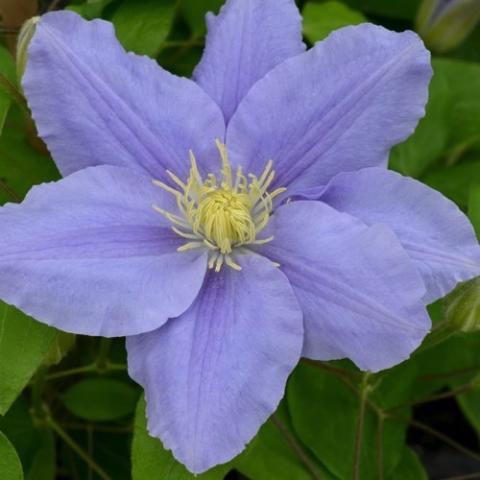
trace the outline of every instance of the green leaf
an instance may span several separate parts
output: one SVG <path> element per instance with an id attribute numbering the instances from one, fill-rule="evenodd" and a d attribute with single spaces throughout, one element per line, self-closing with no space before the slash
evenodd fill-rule
<path id="1" fill-rule="evenodd" d="M 472 426 L 478 432 L 480 432 L 480 385 L 467 393 L 461 394 L 456 397 L 457 402 L 466 418 Z M 458 386 L 456 382 L 451 385 Z M 477 383 L 479 380 L 477 376 Z"/>
<path id="2" fill-rule="evenodd" d="M 224 2 L 224 0 L 181 0 L 181 11 L 194 36 L 197 37 L 203 34 L 206 29 L 205 20 L 205 16 L 207 12 L 217 13 Z"/>
<path id="3" fill-rule="evenodd" d="M 45 429 L 39 431 L 37 436 L 38 438 L 36 445 L 37 448 L 34 455 L 31 467 L 26 476 L 26 480 L 54 480 L 56 475 L 55 448 L 55 442 L 54 437 L 51 431 Z"/>
<path id="4" fill-rule="evenodd" d="M 21 464 L 17 454 L 15 450 L 5 435 L 0 431 L 0 478 L 3 480 L 23 480 L 23 473 Z"/>
<path id="5" fill-rule="evenodd" d="M 460 382 L 468 381 L 471 377 L 472 373 L 480 369 L 480 332 L 471 332 L 467 333 L 459 332 L 449 338 L 443 342 L 422 352 L 415 354 L 411 361 L 418 367 L 418 379 L 415 384 L 410 396 L 412 400 L 425 397 L 430 394 L 448 386 L 453 379 L 457 379 Z"/>
<path id="6" fill-rule="evenodd" d="M 0 430 L 5 434 L 16 450 L 21 461 L 25 475 L 26 480 L 54 480 L 55 476 L 55 444 L 52 432 L 45 428 L 38 428 L 33 422 L 32 416 L 30 413 L 30 406 L 22 395 L 16 401 L 4 417 L 0 417 Z"/>
<path id="7" fill-rule="evenodd" d="M 68 389 L 62 396 L 62 400 L 65 406 L 70 412 L 79 417 L 87 420 L 98 421 L 107 421 L 125 417 L 134 411 L 138 398 L 138 394 L 137 390 L 127 384 L 114 379 L 104 378 L 90 378 L 78 382 Z"/>
<path id="8" fill-rule="evenodd" d="M 143 0 L 141 3 L 136 0 L 124 0 L 120 5 L 113 15 L 112 20 L 114 24 L 118 38 L 125 48 L 127 50 L 152 57 L 157 56 L 161 49 L 163 43 L 169 33 L 174 17 L 176 6 L 176 0 Z"/>
<path id="9" fill-rule="evenodd" d="M 395 18 L 409 20 L 415 17 L 420 0 L 400 0 L 396 1 L 374 0 L 344 0 L 344 2 L 354 8 L 369 14 Z"/>
<path id="10" fill-rule="evenodd" d="M 80 5 L 75 5 L 67 6 L 67 9 L 75 12 L 79 14 L 88 20 L 94 19 L 102 16 L 103 11 L 107 5 L 109 5 L 114 0 L 86 0 L 88 1 Z"/>
<path id="11" fill-rule="evenodd" d="M 5 121 L 12 102 L 12 98 L 10 90 L 11 87 L 16 88 L 16 69 L 14 59 L 8 50 L 2 45 L 0 45 L 0 135 L 4 127 Z"/>
<path id="12" fill-rule="evenodd" d="M 403 174 L 414 177 L 419 177 L 427 168 L 435 163 L 440 157 L 446 151 L 451 127 L 450 120 L 450 114 L 452 106 L 449 85 L 439 66 L 435 72 L 429 88 L 429 99 L 426 109 L 426 115 L 419 123 L 413 135 L 404 142 L 392 149 L 390 159 L 390 166 Z"/>
<path id="13" fill-rule="evenodd" d="M 145 401 L 142 396 L 138 404 L 135 417 L 134 434 L 132 448 L 132 480 L 222 480 L 229 469 L 228 465 L 224 465 L 216 467 L 201 475 L 194 475 L 187 471 L 185 467 L 175 460 L 171 452 L 164 449 L 161 442 L 157 439 L 150 436 L 147 431 L 145 409 Z"/>
<path id="14" fill-rule="evenodd" d="M 4 414 L 29 381 L 49 350 L 57 334 L 55 329 L 37 322 L 12 306 L 0 302 L 0 414 Z"/>
<path id="15" fill-rule="evenodd" d="M 0 139 L 0 206 L 8 201 L 19 201 L 33 185 L 59 179 L 59 174 L 53 162 L 49 156 L 36 150 L 30 143 L 26 130 L 25 120 L 22 113 L 18 107 L 12 106 L 9 112 L 3 133 Z"/>
<path id="16" fill-rule="evenodd" d="M 59 331 L 51 347 L 44 360 L 44 365 L 48 366 L 52 366 L 58 364 L 68 353 L 72 349 L 75 344 L 76 339 L 76 335 L 67 332 Z"/>
<path id="17" fill-rule="evenodd" d="M 314 366 L 301 364 L 290 378 L 287 396 L 293 426 L 300 439 L 311 449 L 326 468 L 339 478 L 344 479 L 353 477 L 355 437 L 359 412 L 359 397 L 333 374 L 325 372 Z M 360 478 L 376 478 L 379 466 L 376 455 L 379 423 L 375 412 L 370 408 L 366 408 L 362 436 L 362 445 L 360 465 Z M 383 449 L 382 463 L 385 477 L 391 473 L 399 462 L 405 439 L 406 424 L 399 421 L 385 420 L 381 434 Z M 389 408 L 393 402 L 392 397 L 402 398 L 405 394 L 397 389 L 395 393 L 389 394 L 387 389 L 396 383 L 392 381 L 381 390 L 371 395 L 370 400 L 383 409 L 383 401 Z M 405 381 L 407 391 L 414 378 Z M 402 417 L 408 417 L 408 411 L 402 409 Z M 402 388 L 403 378 L 398 386 Z"/>
<path id="18" fill-rule="evenodd" d="M 347 7 L 342 3 L 335 1 L 327 1 L 329 2 L 319 4 L 315 3 L 307 3 L 303 10 L 303 24 L 304 34 L 308 39 L 312 43 L 322 40 L 329 35 L 332 31 L 345 26 L 358 24 L 366 21 L 365 17 L 360 13 Z"/>
<path id="19" fill-rule="evenodd" d="M 302 445 L 300 440 L 295 435 L 289 421 L 286 403 L 282 402 L 274 415 L 281 423 L 281 427 L 287 429 L 285 433 L 271 419 L 264 424 L 257 435 L 244 452 L 235 459 L 233 463 L 236 469 L 248 477 L 255 480 L 292 480 L 310 480 L 312 475 L 294 450 L 289 440 L 293 438 L 297 445 L 309 459 L 322 479 L 327 480 L 335 478 L 329 472 L 314 460 L 308 448 Z"/>
<path id="20" fill-rule="evenodd" d="M 469 194 L 471 185 L 480 182 L 480 160 L 466 162 L 451 166 L 440 167 L 428 173 L 422 177 L 422 181 L 431 187 L 439 191 L 449 198 L 462 208 L 467 208 L 469 201 Z"/>
<path id="21" fill-rule="evenodd" d="M 468 203 L 468 215 L 477 235 L 478 238 L 480 238 L 480 182 L 471 182 Z"/>
<path id="22" fill-rule="evenodd" d="M 451 101 L 450 123 L 451 127 L 450 133 L 449 144 L 449 148 L 464 148 L 467 146 L 480 143 L 480 131 L 478 127 L 480 123 L 480 64 L 447 59 L 434 59 L 433 63 L 436 74 L 441 75 L 445 78 L 448 84 L 450 101 Z"/>
<path id="23" fill-rule="evenodd" d="M 391 476 L 389 476 L 387 480 L 428 480 L 427 474 L 423 466 L 417 456 L 413 450 L 407 447 L 405 448 L 401 459 Z"/>

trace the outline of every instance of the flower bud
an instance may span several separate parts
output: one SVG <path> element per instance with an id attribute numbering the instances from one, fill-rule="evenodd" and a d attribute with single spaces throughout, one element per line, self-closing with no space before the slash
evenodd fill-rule
<path id="1" fill-rule="evenodd" d="M 423 0 L 418 13 L 416 21 L 417 31 L 422 37 L 429 48 L 437 52 L 445 52 L 453 49 L 459 45 L 468 35 L 480 20 L 480 0 Z"/>
<path id="2" fill-rule="evenodd" d="M 28 50 L 30 42 L 36 30 L 36 26 L 40 19 L 41 18 L 37 16 L 31 18 L 24 23 L 19 33 L 17 44 L 16 55 L 17 75 L 19 82 L 22 77 L 25 70 L 28 59 Z"/>
<path id="3" fill-rule="evenodd" d="M 462 284 L 453 291 L 446 299 L 446 305 L 445 314 L 447 323 L 453 327 L 458 331 L 471 332 L 480 330 L 480 276 L 468 282 Z"/>

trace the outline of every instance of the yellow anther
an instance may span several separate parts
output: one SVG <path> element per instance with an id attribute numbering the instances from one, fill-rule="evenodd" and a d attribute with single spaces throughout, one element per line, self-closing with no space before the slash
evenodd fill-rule
<path id="1" fill-rule="evenodd" d="M 218 272 L 224 264 L 236 270 L 241 270 L 241 266 L 236 263 L 231 254 L 236 247 L 251 244 L 259 245 L 271 241 L 273 237 L 258 239 L 258 235 L 266 226 L 273 208 L 273 199 L 286 190 L 280 187 L 269 194 L 268 190 L 274 179 L 273 162 L 268 161 L 262 174 L 258 178 L 252 174 L 245 176 L 241 168 L 237 168 L 234 176 L 225 145 L 217 139 L 216 143 L 221 159 L 220 177 L 210 172 L 204 180 L 200 174 L 194 154 L 190 151 L 191 168 L 186 184 L 171 172 L 167 172 L 175 187 L 170 186 L 160 181 L 154 180 L 154 184 L 175 196 L 179 212 L 173 214 L 155 206 L 153 208 L 174 224 L 173 231 L 189 241 L 177 250 L 185 251 L 205 246 L 209 251 L 208 267 Z"/>

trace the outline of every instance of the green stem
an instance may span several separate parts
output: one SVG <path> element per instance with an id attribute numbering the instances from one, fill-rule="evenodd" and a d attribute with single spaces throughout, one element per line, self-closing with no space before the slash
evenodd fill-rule
<path id="1" fill-rule="evenodd" d="M 22 94 L 8 78 L 4 74 L 0 73 L 0 85 L 11 97 L 21 108 L 24 113 L 30 115 L 25 98 Z"/>
<path id="2" fill-rule="evenodd" d="M 44 421 L 46 416 L 47 412 L 42 399 L 43 392 L 45 387 L 46 379 L 46 371 L 45 367 L 40 367 L 36 373 L 32 385 L 32 400 L 33 412 L 32 410 L 34 421 L 35 421 L 40 423 Z"/>
<path id="3" fill-rule="evenodd" d="M 396 411 L 406 407 L 410 407 L 422 404 L 436 401 L 452 397 L 461 394 L 466 393 L 477 387 L 477 385 L 470 383 L 468 383 L 461 386 L 450 391 L 418 399 L 411 402 L 404 403 L 391 408 L 385 411 L 389 413 Z"/>
<path id="4" fill-rule="evenodd" d="M 103 480 L 110 480 L 110 478 L 107 474 L 74 440 L 63 430 L 61 426 L 56 423 L 51 417 L 47 417 L 47 423 L 54 432 L 89 466 L 92 470 L 96 472 L 99 477 Z"/>
<path id="5" fill-rule="evenodd" d="M 116 364 L 107 362 L 105 369 L 99 371 L 98 367 L 96 363 L 84 366 L 53 373 L 47 376 L 46 379 L 47 381 L 59 379 L 79 374 L 96 372 L 104 374 L 113 371 L 123 371 L 127 369 L 126 365 L 120 364 Z"/>
<path id="6" fill-rule="evenodd" d="M 415 420 L 402 417 L 394 415 L 388 415 L 388 418 L 399 421 L 407 423 L 413 427 L 426 432 L 435 437 L 441 440 L 448 445 L 460 452 L 471 458 L 475 459 L 476 461 L 480 461 L 480 455 L 477 453 L 467 448 L 453 440 L 449 437 L 441 432 L 440 432 L 421 422 Z"/>
<path id="7" fill-rule="evenodd" d="M 305 452 L 292 434 L 289 430 L 276 414 L 273 414 L 271 417 L 272 422 L 277 428 L 285 439 L 288 444 L 293 451 L 308 470 L 314 480 L 321 480 L 321 476 L 316 467 Z"/>
<path id="8" fill-rule="evenodd" d="M 0 178 L 0 189 L 4 191 L 12 200 L 13 201 L 17 203 L 21 202 L 22 198 L 4 181 Z"/>
<path id="9" fill-rule="evenodd" d="M 383 436 L 385 415 L 383 413 L 378 415 L 378 420 L 377 433 L 376 444 L 377 446 L 376 451 L 376 455 L 378 476 L 378 480 L 383 480 L 384 477 L 383 472 L 384 468 L 383 467 Z"/>
<path id="10" fill-rule="evenodd" d="M 353 477 L 354 480 L 360 480 L 360 473 L 361 455 L 363 435 L 363 431 L 365 412 L 367 402 L 368 388 L 368 383 L 369 373 L 367 372 L 363 375 L 362 382 L 360 388 L 360 394 L 359 411 L 357 419 L 357 423 L 355 437 L 354 454 Z"/>
<path id="11" fill-rule="evenodd" d="M 96 367 L 99 372 L 103 372 L 107 369 L 108 359 L 111 343 L 111 339 L 107 338 L 101 338 L 99 347 L 99 351 L 98 355 L 96 359 Z"/>

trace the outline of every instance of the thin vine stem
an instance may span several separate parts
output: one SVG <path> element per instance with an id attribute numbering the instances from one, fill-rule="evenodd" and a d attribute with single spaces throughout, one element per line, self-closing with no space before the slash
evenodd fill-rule
<path id="1" fill-rule="evenodd" d="M 360 388 L 360 395 L 359 408 L 355 436 L 354 451 L 353 474 L 353 480 L 360 480 L 360 473 L 361 457 L 365 414 L 367 402 L 368 390 L 368 384 L 369 374 L 365 373 L 363 376 Z"/>
<path id="2" fill-rule="evenodd" d="M 314 480 L 323 480 L 317 468 L 298 442 L 285 425 L 275 413 L 271 417 L 272 422 L 277 428 L 285 439 L 289 445 L 291 449 L 308 470 Z"/>
<path id="3" fill-rule="evenodd" d="M 398 416 L 394 415 L 388 415 L 387 418 L 407 423 L 413 427 L 423 431 L 441 440 L 445 443 L 458 451 L 475 460 L 480 462 L 480 454 L 477 453 L 460 444 L 441 432 L 419 421 Z"/>
<path id="4" fill-rule="evenodd" d="M 414 406 L 432 402 L 437 401 L 456 396 L 460 394 L 466 393 L 472 390 L 478 386 L 470 382 L 461 386 L 443 393 L 438 394 L 425 397 L 405 403 L 398 405 L 385 411 L 388 413 L 396 411 L 406 407 L 412 407 Z"/>
<path id="5" fill-rule="evenodd" d="M 54 380 L 85 373 L 90 373 L 94 372 L 101 373 L 107 373 L 113 371 L 124 371 L 127 369 L 126 365 L 121 364 L 107 363 L 105 369 L 99 372 L 97 364 L 93 363 L 82 367 L 77 367 L 70 369 L 50 374 L 46 378 L 47 381 Z"/>
<path id="6" fill-rule="evenodd" d="M 81 458 L 102 480 L 112 480 L 109 476 L 93 459 L 88 453 L 83 450 L 81 446 L 77 444 L 73 438 L 58 424 L 50 417 L 47 417 L 46 422 L 49 427 Z"/>
<path id="7" fill-rule="evenodd" d="M 0 190 L 4 191 L 10 198 L 13 201 L 17 203 L 21 202 L 22 198 L 16 193 L 14 189 L 10 187 L 7 183 L 0 179 Z"/>

